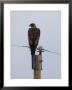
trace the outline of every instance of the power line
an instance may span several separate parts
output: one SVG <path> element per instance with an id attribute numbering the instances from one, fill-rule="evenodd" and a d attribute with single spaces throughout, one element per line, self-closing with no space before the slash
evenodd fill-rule
<path id="1" fill-rule="evenodd" d="M 47 51 L 48 52 L 53 53 L 59 55 L 61 54 L 59 53 L 48 50 L 42 48 L 44 47 L 40 46 L 37 48 L 38 51 L 43 52 Z"/>
<path id="2" fill-rule="evenodd" d="M 29 46 L 19 45 L 10 45 L 13 46 L 20 47 L 24 47 L 31 48 Z"/>
<path id="3" fill-rule="evenodd" d="M 56 52 L 55 52 L 48 50 L 41 48 L 42 53 L 43 52 L 48 51 L 46 52 L 52 53 L 58 55 L 62 55 L 60 53 Z M 10 46 L 20 47 L 24 47 L 31 48 L 29 46 L 19 45 L 12 45 Z M 38 50 L 38 48 L 36 49 Z M 38 52 L 39 51 L 37 51 L 37 52 Z"/>
<path id="4" fill-rule="evenodd" d="M 51 53 L 53 53 L 58 55 L 62 55 L 59 53 L 47 50 L 43 50 Z"/>

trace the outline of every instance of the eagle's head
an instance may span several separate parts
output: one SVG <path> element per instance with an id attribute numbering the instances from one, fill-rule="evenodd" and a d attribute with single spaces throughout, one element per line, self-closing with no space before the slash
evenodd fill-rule
<path id="1" fill-rule="evenodd" d="M 34 23 L 32 23 L 28 26 L 32 27 L 36 27 L 36 24 Z"/>

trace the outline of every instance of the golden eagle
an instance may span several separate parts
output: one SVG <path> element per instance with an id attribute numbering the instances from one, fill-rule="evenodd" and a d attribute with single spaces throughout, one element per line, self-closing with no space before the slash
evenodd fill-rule
<path id="1" fill-rule="evenodd" d="M 30 27 L 28 31 L 28 39 L 31 52 L 32 58 L 32 70 L 34 68 L 33 63 L 33 57 L 35 54 L 36 49 L 39 41 L 40 35 L 40 29 L 36 27 L 37 26 L 33 23 L 32 23 L 29 25 Z"/>

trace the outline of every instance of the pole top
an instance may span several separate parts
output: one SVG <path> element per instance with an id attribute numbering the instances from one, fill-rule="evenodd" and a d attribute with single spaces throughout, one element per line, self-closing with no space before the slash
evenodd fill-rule
<path id="1" fill-rule="evenodd" d="M 44 50 L 42 46 L 40 46 L 36 49 L 39 51 L 36 52 L 44 52 Z"/>

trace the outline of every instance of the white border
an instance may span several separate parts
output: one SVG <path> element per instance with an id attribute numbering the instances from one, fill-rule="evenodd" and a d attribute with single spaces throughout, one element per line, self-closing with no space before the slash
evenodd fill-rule
<path id="1" fill-rule="evenodd" d="M 4 4 L 4 85 L 5 87 L 10 86 L 68 86 L 68 38 L 69 22 L 69 18 L 68 20 L 69 14 L 68 16 L 69 12 L 69 5 L 67 4 Z M 11 10 L 15 10 L 18 11 L 16 10 L 20 11 L 19 10 L 23 11 L 21 10 L 25 11 L 29 10 L 33 11 L 31 10 L 35 11 L 37 10 L 38 12 L 38 10 L 42 11 L 46 10 L 44 11 L 51 11 L 60 10 L 61 12 L 61 79 L 42 79 L 38 80 L 32 79 L 10 79 L 10 11 L 13 11 Z"/>

